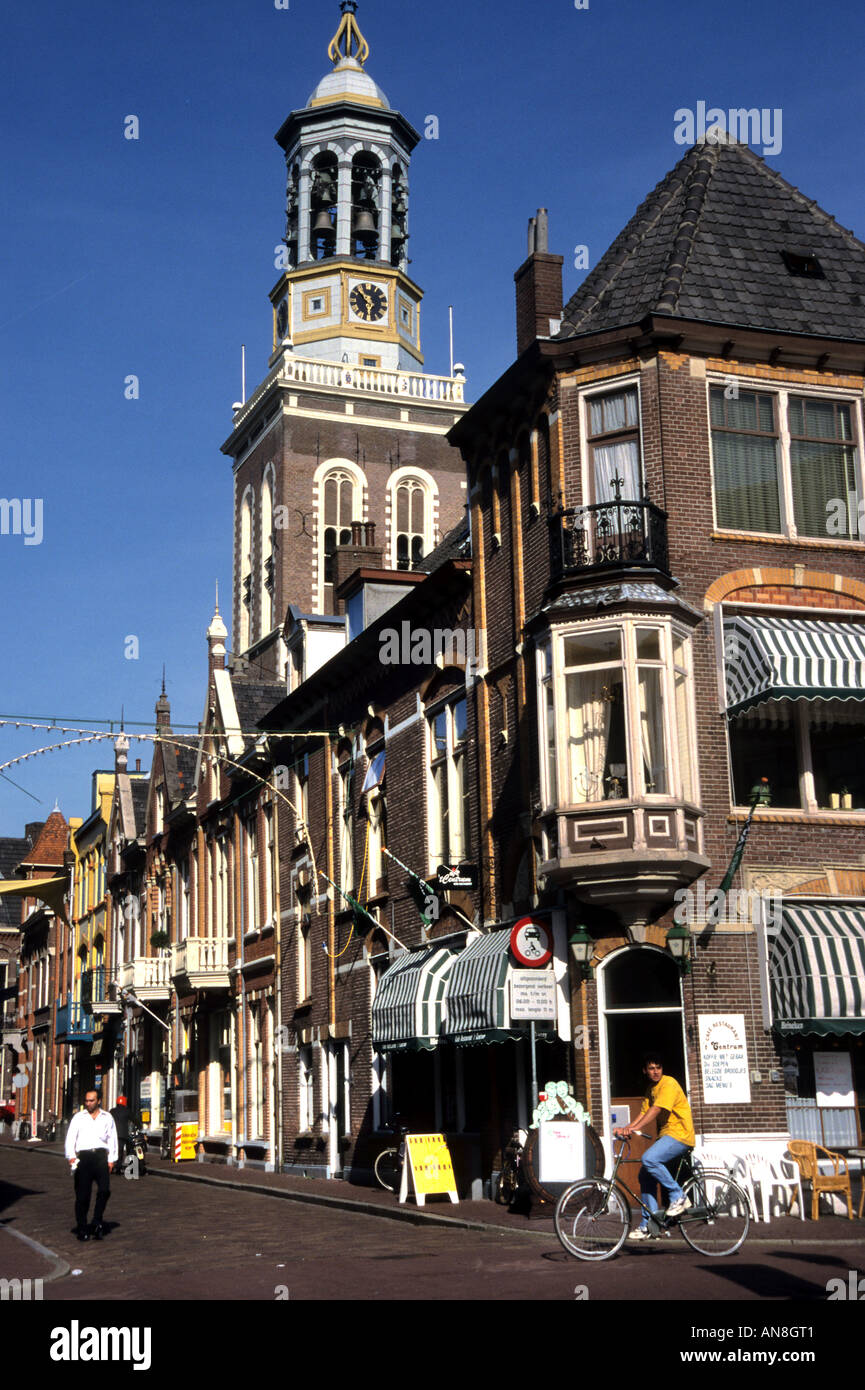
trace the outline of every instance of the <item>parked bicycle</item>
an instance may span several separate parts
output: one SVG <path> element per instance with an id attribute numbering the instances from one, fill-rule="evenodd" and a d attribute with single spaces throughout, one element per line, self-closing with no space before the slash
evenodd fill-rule
<path id="1" fill-rule="evenodd" d="M 397 1192 L 400 1188 L 406 1153 L 406 1135 L 410 1132 L 408 1127 L 402 1124 L 400 1115 L 396 1115 L 385 1127 L 399 1136 L 398 1145 L 384 1149 L 377 1157 L 374 1164 L 374 1171 L 376 1179 L 381 1186 L 387 1190 Z"/>
<path id="2" fill-rule="evenodd" d="M 680 1161 L 676 1175 L 690 1204 L 679 1216 L 669 1219 L 662 1208 L 652 1214 L 641 1197 L 636 1196 L 618 1175 L 619 1168 L 630 1142 L 622 1137 L 610 1178 L 582 1179 L 568 1187 L 557 1202 L 554 1219 L 557 1236 L 568 1253 L 585 1260 L 604 1260 L 613 1257 L 625 1242 L 630 1228 L 631 1206 L 639 1206 L 652 1235 L 669 1234 L 678 1227 L 687 1243 L 697 1252 L 707 1256 L 725 1256 L 735 1254 L 746 1238 L 750 1223 L 750 1210 L 747 1195 L 726 1173 L 706 1170 L 690 1163 L 690 1150 Z"/>
<path id="3" fill-rule="evenodd" d="M 527 1131 L 517 1129 L 513 1133 L 503 1152 L 501 1173 L 500 1171 L 495 1198 L 500 1204 L 509 1205 L 515 1198 L 522 1182 L 521 1164 L 524 1147 L 527 1137 Z"/>

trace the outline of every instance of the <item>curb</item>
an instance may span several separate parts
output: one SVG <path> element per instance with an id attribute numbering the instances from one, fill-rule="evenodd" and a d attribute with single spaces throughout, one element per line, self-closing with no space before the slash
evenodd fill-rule
<path id="1" fill-rule="evenodd" d="M 15 1228 L 10 1224 L 4 1223 L 2 1229 L 24 1243 L 41 1256 L 47 1259 L 52 1267 L 51 1272 L 42 1279 L 43 1283 L 56 1281 L 67 1276 L 71 1273 L 71 1266 L 54 1252 Z"/>

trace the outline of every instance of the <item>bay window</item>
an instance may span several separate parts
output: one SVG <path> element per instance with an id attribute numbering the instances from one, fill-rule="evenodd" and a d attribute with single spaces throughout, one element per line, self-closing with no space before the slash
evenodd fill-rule
<path id="1" fill-rule="evenodd" d="M 582 627 L 561 632 L 538 649 L 540 748 L 542 771 L 542 800 L 546 806 L 578 806 L 607 802 L 671 796 L 692 802 L 696 800 L 690 647 L 690 639 L 667 623 L 631 620 L 612 625 Z"/>

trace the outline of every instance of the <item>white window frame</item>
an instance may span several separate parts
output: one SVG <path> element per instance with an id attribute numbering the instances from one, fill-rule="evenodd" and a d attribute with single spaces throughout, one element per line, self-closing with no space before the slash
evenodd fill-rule
<path id="1" fill-rule="evenodd" d="M 581 505 L 591 505 L 596 503 L 594 480 L 594 472 L 589 430 L 589 413 L 588 408 L 590 401 L 599 397 L 619 393 L 636 388 L 637 396 L 637 427 L 639 439 L 639 460 L 642 495 L 647 493 L 646 470 L 645 466 L 641 382 L 639 374 L 630 373 L 619 377 L 613 377 L 601 383 L 594 383 L 579 393 L 579 414 L 581 477 Z M 576 499 L 566 499 L 565 505 L 576 505 Z M 622 500 L 641 500 L 624 498 Z"/>
<path id="2" fill-rule="evenodd" d="M 435 700 L 425 709 L 426 741 L 427 802 L 429 835 L 428 852 L 428 866 L 431 872 L 441 863 L 456 863 L 470 855 L 470 823 L 464 832 L 462 821 L 462 801 L 457 780 L 457 770 L 454 758 L 454 711 L 459 702 L 466 705 L 466 733 L 461 752 L 463 763 L 463 793 L 467 786 L 467 763 L 469 739 L 468 718 L 468 703 L 465 690 L 461 689 Z M 433 763 L 445 766 L 449 822 L 448 845 L 438 844 L 442 823 L 442 810 L 433 770 Z M 434 722 L 444 712 L 446 716 L 446 750 L 443 756 L 436 753 Z M 460 815 L 459 824 L 454 818 L 453 813 L 458 807 Z M 434 827 L 436 840 L 432 839 Z"/>
<path id="3" fill-rule="evenodd" d="M 865 539 L 839 536 L 799 537 L 795 520 L 791 462 L 791 439 L 789 431 L 789 400 L 791 396 L 807 399 L 829 400 L 850 406 L 855 435 L 853 442 L 857 501 L 861 500 L 865 491 L 865 473 L 862 442 L 865 438 L 862 397 L 849 390 L 782 384 L 762 379 L 736 375 L 734 379 L 740 390 L 773 396 L 776 428 L 776 445 L 779 476 L 779 501 L 781 530 L 777 532 L 744 531 L 720 525 L 717 515 L 715 472 L 711 417 L 711 390 L 729 386 L 732 379 L 729 375 L 706 372 L 706 403 L 707 441 L 709 450 L 713 529 L 723 535 L 744 535 L 758 539 L 786 539 L 810 546 L 857 546 L 865 550 Z"/>
<path id="4" fill-rule="evenodd" d="M 688 728 L 692 758 L 692 782 L 696 800 L 687 803 L 699 805 L 700 790 L 695 731 L 695 700 L 691 630 L 673 619 L 649 614 L 631 614 L 562 625 L 551 629 L 552 674 L 544 674 L 544 640 L 539 638 L 536 671 L 537 708 L 543 713 L 538 720 L 539 753 L 541 772 L 542 802 L 546 811 L 581 811 L 636 803 L 664 804 L 685 802 L 675 722 L 675 677 L 673 636 L 685 640 Z M 620 633 L 622 660 L 611 664 L 619 666 L 623 675 L 628 776 L 628 794 L 624 798 L 577 801 L 570 800 L 571 758 L 568 750 L 567 683 L 564 655 L 566 639 L 605 631 Z M 643 668 L 660 670 L 668 791 L 659 793 L 644 790 L 638 695 L 638 671 Z M 554 691 L 557 788 L 548 786 L 545 684 L 551 684 Z M 655 629 L 659 635 L 660 659 L 637 658 L 637 629 Z M 606 667 L 609 662 L 598 662 L 598 667 Z"/>
<path id="5" fill-rule="evenodd" d="M 389 507 L 389 523 L 388 550 L 391 568 L 396 570 L 398 566 L 398 538 L 400 533 L 397 526 L 397 496 L 400 486 L 412 482 L 419 484 L 424 494 L 423 523 L 423 555 L 428 555 L 435 545 L 437 536 L 435 522 L 438 499 L 438 488 L 434 478 L 423 468 L 406 465 L 394 470 L 388 481 Z M 409 559 L 411 563 L 411 537 L 419 533 L 409 532 Z"/>
<path id="6" fill-rule="evenodd" d="M 300 1133 L 312 1133 L 315 1123 L 315 1061 L 313 1045 L 309 1043 L 298 1045 L 299 1129 Z"/>

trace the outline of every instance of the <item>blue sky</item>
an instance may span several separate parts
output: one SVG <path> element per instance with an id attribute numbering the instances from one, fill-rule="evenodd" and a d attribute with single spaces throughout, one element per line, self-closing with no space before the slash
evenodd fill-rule
<path id="1" fill-rule="evenodd" d="M 207 629 L 216 579 L 230 611 L 231 467 L 220 451 L 239 392 L 241 342 L 247 345 L 249 390 L 266 372 L 275 248 L 283 231 L 284 164 L 273 136 L 290 110 L 303 106 L 330 64 L 325 50 L 340 17 L 336 0 L 291 0 L 287 11 L 266 0 L 221 0 L 73 6 L 44 0 L 38 7 L 11 6 L 4 17 L 2 111 L 5 168 L 0 337 L 3 424 L 1 496 L 43 501 L 43 542 L 27 547 L 22 536 L 0 535 L 2 673 L 0 715 L 48 715 L 76 725 L 99 717 L 151 722 L 164 662 L 175 725 L 196 725 L 203 709 Z M 457 358 L 466 364 L 470 399 L 478 398 L 514 357 L 513 273 L 525 256 L 527 219 L 542 205 L 549 208 L 551 249 L 565 255 L 565 296 L 580 283 L 573 248 L 585 244 L 593 265 L 645 196 L 684 152 L 673 140 L 675 110 L 697 106 L 781 108 L 784 143 L 770 163 L 859 235 L 865 235 L 861 55 L 865 12 L 857 0 L 817 8 L 808 0 L 739 0 L 687 9 L 672 0 L 592 0 L 579 11 L 571 0 L 405 4 L 403 0 L 361 0 L 357 17 L 372 49 L 367 69 L 419 131 L 436 114 L 441 138 L 421 141 L 412 163 L 412 275 L 425 291 L 423 326 L 427 370 L 448 370 L 447 309 L 454 304 Z M 89 814 L 91 769 L 113 763 L 108 748 L 85 747 L 20 763 L 0 779 L 0 834 L 15 835 L 58 803 L 66 816 Z M 65 736 L 2 727 L 0 762 Z M 124 399 L 124 379 L 139 377 L 139 400 Z M 128 115 L 139 117 L 139 140 L 123 139 Z M 138 660 L 126 659 L 129 636 L 138 638 Z M 130 751 L 149 765 L 149 745 Z"/>

